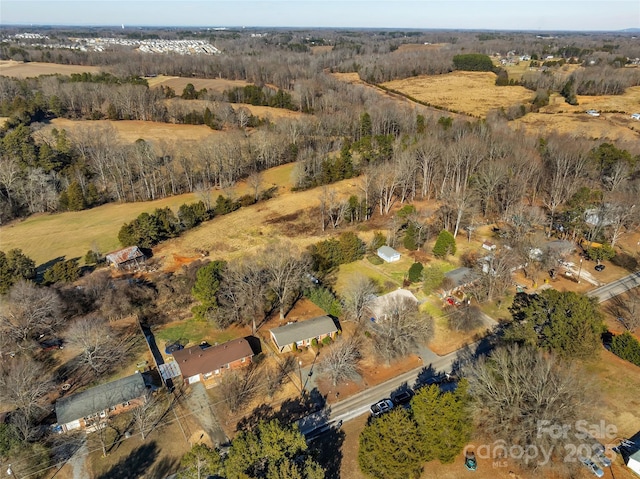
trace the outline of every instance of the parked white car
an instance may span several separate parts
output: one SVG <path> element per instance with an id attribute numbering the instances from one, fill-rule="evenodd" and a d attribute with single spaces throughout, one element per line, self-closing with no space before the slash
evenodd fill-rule
<path id="1" fill-rule="evenodd" d="M 589 469 L 591 473 L 593 473 L 596 477 L 601 478 L 604 476 L 604 471 L 596 464 L 590 459 L 588 458 L 580 457 L 579 459 L 582 464 Z"/>
<path id="2" fill-rule="evenodd" d="M 597 110 L 591 109 L 589 110 L 587 110 L 586 113 L 591 116 L 598 117 L 600 116 L 600 114 Z"/>
<path id="3" fill-rule="evenodd" d="M 633 113 L 632 115 L 631 113 L 631 118 L 635 120 L 639 120 L 640 122 L 640 113 Z"/>

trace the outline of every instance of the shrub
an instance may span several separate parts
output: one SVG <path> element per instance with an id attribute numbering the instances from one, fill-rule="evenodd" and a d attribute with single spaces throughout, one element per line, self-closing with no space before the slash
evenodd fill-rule
<path id="1" fill-rule="evenodd" d="M 370 250 L 374 252 L 382 246 L 386 245 L 386 238 L 384 234 L 378 231 L 376 231 L 372 240 L 370 244 Z"/>
<path id="2" fill-rule="evenodd" d="M 370 255 L 366 257 L 368 258 L 367 259 L 371 264 L 375 265 L 379 265 L 383 264 L 384 261 L 378 256 L 376 255 Z"/>
<path id="3" fill-rule="evenodd" d="M 490 57 L 484 54 L 473 53 L 469 54 L 461 54 L 453 56 L 453 63 L 456 70 L 473 71 L 493 71 L 494 67 Z"/>
<path id="4" fill-rule="evenodd" d="M 332 291 L 326 288 L 321 287 L 317 287 L 305 292 L 308 299 L 322 309 L 328 314 L 336 317 L 341 316 L 342 312 L 341 304 Z"/>
<path id="5" fill-rule="evenodd" d="M 601 261 L 605 260 L 609 260 L 615 257 L 615 250 L 609 245 L 605 243 L 600 247 L 592 247 L 587 249 L 586 254 L 590 259 L 595 261 L 599 260 Z"/>
<path id="6" fill-rule="evenodd" d="M 435 289 L 441 286 L 445 278 L 444 272 L 438 267 L 433 265 L 423 269 L 422 273 L 423 285 L 423 290 L 426 294 L 430 294 L 435 291 Z"/>
<path id="7" fill-rule="evenodd" d="M 85 263 L 89 265 L 93 264 L 97 264 L 99 262 L 99 258 L 98 253 L 92 250 L 88 250 L 84 258 Z"/>
<path id="8" fill-rule="evenodd" d="M 333 341 L 331 337 L 329 336 L 326 337 L 322 339 L 322 344 L 326 346 L 327 346 L 331 345 L 332 341 Z"/>
<path id="9" fill-rule="evenodd" d="M 640 342 L 628 332 L 624 332 L 623 334 L 615 336 L 612 340 L 611 351 L 618 356 L 640 367 Z"/>
<path id="10" fill-rule="evenodd" d="M 317 348 L 318 346 L 318 342 L 317 338 L 313 338 L 311 342 L 312 346 Z"/>
<path id="11" fill-rule="evenodd" d="M 440 258 L 444 258 L 449 254 L 453 255 L 456 251 L 456 246 L 455 239 L 451 233 L 446 230 L 442 230 L 439 235 L 434 246 L 433 251 L 434 256 Z"/>
<path id="12" fill-rule="evenodd" d="M 60 282 L 72 282 L 78 279 L 80 275 L 80 271 L 77 258 L 64 261 L 59 261 L 45 271 L 43 276 L 44 282 L 48 284 Z"/>
<path id="13" fill-rule="evenodd" d="M 415 262 L 410 268 L 408 273 L 408 277 L 409 281 L 413 283 L 418 282 L 421 280 L 424 267 L 423 267 L 422 263 L 418 262 Z"/>

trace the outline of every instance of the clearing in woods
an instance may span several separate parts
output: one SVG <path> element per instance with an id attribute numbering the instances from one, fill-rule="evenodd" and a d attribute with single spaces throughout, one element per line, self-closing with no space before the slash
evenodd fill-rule
<path id="1" fill-rule="evenodd" d="M 565 102 L 563 97 L 557 94 L 552 95 L 548 106 L 541 108 L 539 113 L 530 113 L 514 121 L 513 125 L 535 133 L 550 131 L 606 140 L 616 140 L 636 142 L 640 139 L 640 122 L 631 118 L 631 114 L 640 111 L 640 87 L 629 87 L 623 95 L 607 96 L 578 96 L 579 105 L 573 106 Z M 601 113 L 599 117 L 591 117 L 584 112 L 589 109 L 595 109 Z"/>
<path id="2" fill-rule="evenodd" d="M 479 117 L 485 117 L 490 110 L 500 108 L 507 108 L 514 105 L 529 103 L 535 94 L 521 86 L 495 87 L 496 74 L 489 72 L 470 72 L 458 71 L 452 73 L 433 76 L 419 76 L 384 83 L 381 85 L 431 105 Z"/>
<path id="3" fill-rule="evenodd" d="M 284 237 L 304 247 L 321 239 L 314 232 L 319 230 L 319 221 L 312 209 L 320 203 L 320 189 L 291 192 L 293 164 L 286 164 L 264 172 L 262 190 L 277 186 L 278 192 L 275 198 L 239 210 L 230 215 L 218 217 L 186 233 L 181 237 L 164 243 L 153 249 L 155 256 L 165 258 L 165 267 L 172 268 L 175 256 L 195 256 L 198 250 L 208 250 L 214 258 L 224 254 L 226 259 L 243 254 L 247 250 L 271 243 L 277 243 Z M 141 202 L 120 204 L 112 203 L 85 211 L 33 215 L 23 221 L 15 221 L 0 228 L 3 251 L 18 248 L 39 264 L 61 257 L 70 258 L 83 258 L 87 251 L 95 244 L 102 253 L 120 248 L 117 238 L 120 227 L 126 222 L 130 222 L 142 212 L 151 212 L 157 208 L 169 207 L 175 212 L 181 204 L 201 200 L 197 194 L 185 194 L 150 202 Z M 247 185 L 241 181 L 235 188 L 225 192 L 211 191 L 212 202 L 220 194 L 231 194 L 236 198 L 249 192 Z M 351 179 L 331 186 L 346 198 L 351 187 Z"/>
<path id="4" fill-rule="evenodd" d="M 115 128 L 120 139 L 127 143 L 133 143 L 139 139 L 150 141 L 168 141 L 175 140 L 198 141 L 214 135 L 220 135 L 224 134 L 205 125 L 187 125 L 135 120 L 121 120 L 117 121 L 105 120 L 73 120 L 61 118 L 55 118 L 50 121 L 48 125 L 43 128 L 43 133 L 47 134 L 54 128 L 59 130 L 64 129 L 71 133 L 76 129 L 88 128 L 110 124 Z"/>
<path id="5" fill-rule="evenodd" d="M 73 73 L 98 73 L 102 71 L 102 67 L 93 66 L 71 65 L 65 65 L 52 63 L 32 62 L 23 63 L 11 60 L 0 61 L 0 75 L 17 78 L 24 78 L 37 77 L 41 75 L 51 75 L 55 74 L 70 75 Z"/>
<path id="6" fill-rule="evenodd" d="M 230 106 L 236 111 L 240 108 L 245 108 L 249 110 L 251 114 L 260 118 L 265 118 L 271 120 L 278 120 L 282 118 L 299 118 L 306 114 L 282 108 L 277 108 L 265 106 L 256 106 L 248 104 L 238 103 L 231 103 Z M 204 100 L 186 100 L 179 98 L 165 100 L 168 105 L 174 104 L 185 109 L 193 110 L 195 106 L 204 111 L 208 106 L 213 112 L 220 103 Z"/>
<path id="7" fill-rule="evenodd" d="M 243 87 L 251 84 L 243 80 L 230 80 L 218 78 L 211 79 L 195 78 L 191 78 L 159 75 L 155 77 L 145 77 L 150 87 L 154 87 L 163 86 L 172 88 L 177 95 L 181 95 L 187 84 L 191 83 L 197 91 L 206 88 L 208 92 L 222 93 L 227 90 L 237 87 Z"/>

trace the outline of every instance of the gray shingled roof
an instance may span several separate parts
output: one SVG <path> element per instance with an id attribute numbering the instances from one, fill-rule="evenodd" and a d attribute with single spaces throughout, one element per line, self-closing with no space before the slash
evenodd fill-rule
<path id="1" fill-rule="evenodd" d="M 333 319 L 328 316 L 322 316 L 311 319 L 289 324 L 276 328 L 270 330 L 274 337 L 278 345 L 282 347 L 295 342 L 308 339 L 327 334 L 337 332 L 337 328 Z"/>
<path id="2" fill-rule="evenodd" d="M 450 279 L 453 283 L 453 287 L 458 287 L 469 283 L 477 279 L 477 274 L 472 269 L 465 267 L 461 267 L 454 270 L 445 273 L 445 277 Z"/>
<path id="3" fill-rule="evenodd" d="M 58 400 L 55 405 L 57 420 L 58 424 L 66 424 L 75 420 L 92 415 L 117 405 L 143 396 L 145 392 L 145 382 L 142 374 L 136 374 L 108 383 L 102 384 L 86 390 Z"/>

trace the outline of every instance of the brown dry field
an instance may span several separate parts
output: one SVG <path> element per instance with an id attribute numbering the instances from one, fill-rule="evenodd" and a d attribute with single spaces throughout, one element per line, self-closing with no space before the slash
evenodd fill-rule
<path id="1" fill-rule="evenodd" d="M 330 231 L 324 234 L 320 231 L 318 216 L 314 210 L 320 203 L 320 188 L 294 192 L 289 191 L 290 187 L 278 182 L 279 186 L 278 195 L 273 199 L 238 210 L 232 214 L 216 218 L 188 232 L 179 237 L 163 243 L 154 249 L 154 255 L 162 261 L 165 268 L 173 268 L 174 254 L 188 256 L 196 255 L 198 249 L 208 250 L 212 259 L 222 258 L 227 260 L 241 256 L 265 246 L 278 244 L 285 241 L 301 249 L 327 238 Z M 354 192 L 352 180 L 346 180 L 330 186 L 343 198 Z M 284 165 L 288 170 L 292 172 L 291 165 Z"/>
<path id="2" fill-rule="evenodd" d="M 146 78 L 150 87 L 167 86 L 174 89 L 177 95 L 180 95 L 188 83 L 193 84 L 196 90 L 206 89 L 217 93 L 222 93 L 226 90 L 237 87 L 243 87 L 251 84 L 243 80 L 230 80 L 218 78 L 211 79 L 195 78 L 191 78 L 171 76 L 157 75 L 159 76 Z"/>
<path id="3" fill-rule="evenodd" d="M 513 105 L 527 103 L 533 98 L 533 92 L 519 86 L 501 87 L 495 86 L 496 74 L 489 72 L 455 72 L 447 74 L 434 76 L 423 76 L 415 77 L 383 83 L 384 86 L 435 106 L 466 113 L 478 117 L 484 117 L 489 110 L 503 107 L 507 108 Z"/>
<path id="4" fill-rule="evenodd" d="M 333 46 L 329 45 L 318 45 L 320 46 L 315 46 L 311 47 L 311 52 L 313 55 L 317 55 L 325 53 L 330 52 L 333 50 Z"/>
<path id="5" fill-rule="evenodd" d="M 100 67 L 92 66 L 70 65 L 65 65 L 52 63 L 32 62 L 24 63 L 11 60 L 4 60 L 0 62 L 0 75 L 17 78 L 25 78 L 36 77 L 42 75 L 52 75 L 54 74 L 69 75 L 73 73 L 82 73 L 86 72 L 93 73 L 99 73 L 103 69 Z"/>
<path id="6" fill-rule="evenodd" d="M 630 87 L 623 95 L 609 96 L 578 96 L 579 105 L 575 106 L 567 104 L 561 96 L 554 94 L 550 99 L 549 105 L 541 109 L 539 113 L 530 113 L 512 123 L 515 128 L 523 128 L 529 132 L 541 134 L 551 131 L 604 140 L 637 142 L 640 138 L 640 122 L 630 118 L 631 113 L 640 112 L 640 87 Z M 595 109 L 601 112 L 600 117 L 591 117 L 584 112 L 589 109 Z"/>
<path id="7" fill-rule="evenodd" d="M 401 44 L 398 48 L 394 53 L 396 52 L 400 53 L 401 52 L 422 51 L 437 50 L 447 45 L 448 44 L 442 43 L 435 44 Z"/>
<path id="8" fill-rule="evenodd" d="M 284 118 L 299 118 L 306 114 L 299 112 L 281 108 L 277 108 L 265 106 L 257 106 L 246 104 L 229 104 L 234 110 L 245 108 L 249 110 L 251 114 L 260 118 L 265 118 L 274 121 Z M 186 100 L 179 98 L 175 98 L 165 100 L 166 104 L 177 103 L 183 106 L 190 106 L 190 108 L 203 110 L 207 107 L 212 107 L 215 103 L 205 100 Z"/>
<path id="9" fill-rule="evenodd" d="M 77 128 L 84 128 L 94 126 L 100 126 L 108 124 L 112 125 L 117 131 L 120 140 L 126 143 L 132 143 L 141 138 L 150 141 L 165 141 L 170 142 L 174 140 L 199 141 L 211 136 L 224 134 L 223 132 L 214 130 L 205 125 L 186 125 L 156 122 L 133 120 L 122 120 L 118 121 L 104 120 L 82 120 L 78 121 L 61 118 L 55 118 L 49 122 L 49 124 L 43 128 L 43 133 L 48 133 L 52 128 L 64 129 L 70 132 Z"/>

